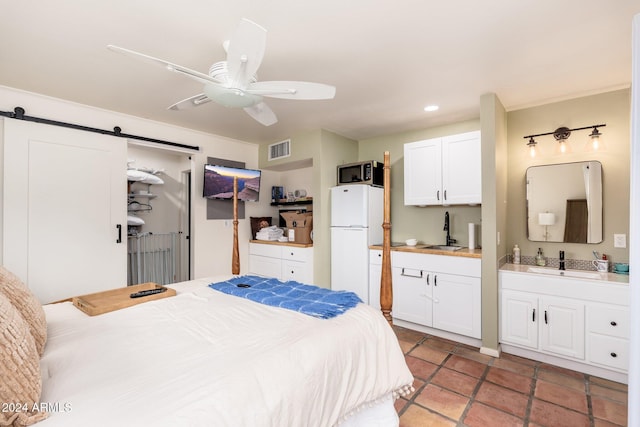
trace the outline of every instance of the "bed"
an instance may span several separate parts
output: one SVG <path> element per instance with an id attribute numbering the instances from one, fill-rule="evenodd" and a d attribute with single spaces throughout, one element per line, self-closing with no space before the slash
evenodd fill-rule
<path id="1" fill-rule="evenodd" d="M 323 318 L 223 293 L 209 285 L 239 279 L 237 274 L 212 277 L 169 285 L 177 295 L 147 302 L 95 316 L 89 316 L 68 301 L 41 306 L 23 283 L 3 267 L 0 272 L 0 425 L 36 425 L 44 427 L 105 426 L 306 426 L 378 427 L 398 426 L 399 422 L 393 403 L 398 397 L 411 393 L 413 380 L 396 337 L 390 325 L 391 283 L 383 264 L 381 312 L 360 302 L 333 317 Z M 385 196 L 385 243 L 389 240 L 388 192 Z M 385 154 L 386 184 L 388 189 L 388 154 Z M 385 249 L 388 263 L 388 244 Z"/>
<path id="2" fill-rule="evenodd" d="M 48 338 L 40 362 L 42 389 L 40 401 L 49 414 L 37 426 L 143 426 L 386 426 L 399 424 L 392 402 L 399 396 L 410 392 L 413 380 L 393 332 L 381 313 L 362 303 L 331 319 L 320 319 L 290 310 L 261 304 L 211 289 L 208 285 L 227 278 L 215 277 L 170 285 L 178 295 L 91 317 L 67 302 L 45 305 Z"/>

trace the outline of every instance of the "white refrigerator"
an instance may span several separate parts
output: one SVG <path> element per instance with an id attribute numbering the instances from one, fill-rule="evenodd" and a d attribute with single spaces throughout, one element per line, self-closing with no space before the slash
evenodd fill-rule
<path id="1" fill-rule="evenodd" d="M 336 290 L 346 290 L 355 292 L 365 304 L 369 304 L 369 244 L 382 244 L 383 234 L 382 226 L 383 220 L 383 202 L 384 192 L 382 188 L 359 184 L 338 186 L 331 188 L 331 289 Z"/>

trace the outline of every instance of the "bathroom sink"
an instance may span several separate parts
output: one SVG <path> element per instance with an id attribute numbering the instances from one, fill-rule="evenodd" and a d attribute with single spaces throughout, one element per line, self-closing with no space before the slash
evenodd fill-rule
<path id="1" fill-rule="evenodd" d="M 462 249 L 462 246 L 458 246 L 450 245 L 451 246 L 443 245 L 429 245 L 424 247 L 426 249 L 440 250 L 447 251 L 456 251 Z"/>
<path id="2" fill-rule="evenodd" d="M 602 277 L 601 273 L 584 271 L 568 270 L 561 270 L 548 268 L 532 267 L 527 268 L 527 272 L 550 275 L 559 276 L 580 278 L 597 279 L 601 279 Z"/>

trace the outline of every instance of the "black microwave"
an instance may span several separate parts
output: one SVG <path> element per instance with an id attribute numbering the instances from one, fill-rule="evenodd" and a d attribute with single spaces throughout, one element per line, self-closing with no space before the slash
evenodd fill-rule
<path id="1" fill-rule="evenodd" d="M 337 185 L 364 184 L 378 186 L 383 186 L 383 164 L 373 160 L 365 161 L 340 165 L 337 168 Z"/>

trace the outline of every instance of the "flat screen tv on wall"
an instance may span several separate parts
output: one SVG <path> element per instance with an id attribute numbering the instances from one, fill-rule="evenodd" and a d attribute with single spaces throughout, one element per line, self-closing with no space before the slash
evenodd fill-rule
<path id="1" fill-rule="evenodd" d="M 203 196 L 207 198 L 218 199 L 233 199 L 233 179 L 235 175 L 238 179 L 238 200 L 245 201 L 259 201 L 259 196 L 261 171 L 252 169 L 238 168 L 216 165 L 206 164 L 204 167 L 204 185 Z"/>

